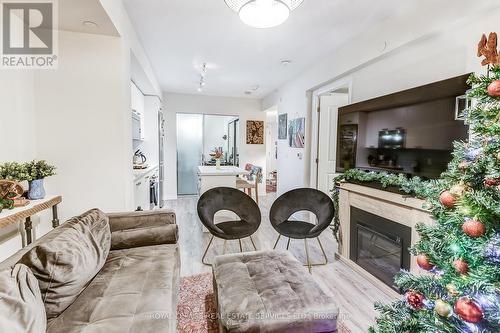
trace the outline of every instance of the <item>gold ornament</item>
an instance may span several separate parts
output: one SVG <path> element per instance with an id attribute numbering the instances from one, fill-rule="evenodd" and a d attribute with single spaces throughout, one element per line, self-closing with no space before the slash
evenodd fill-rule
<path id="1" fill-rule="evenodd" d="M 437 314 L 443 317 L 447 317 L 451 316 L 452 310 L 452 306 L 448 303 L 442 300 L 443 299 L 437 299 L 435 303 L 435 307 L 434 309 Z"/>
<path id="2" fill-rule="evenodd" d="M 457 198 L 462 198 L 465 193 L 467 189 L 467 186 L 462 182 L 460 182 L 460 183 L 453 186 L 449 190 L 452 195 Z"/>

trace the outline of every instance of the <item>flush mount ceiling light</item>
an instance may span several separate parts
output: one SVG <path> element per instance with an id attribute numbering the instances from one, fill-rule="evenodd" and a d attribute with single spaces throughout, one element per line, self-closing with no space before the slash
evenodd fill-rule
<path id="1" fill-rule="evenodd" d="M 240 19 L 247 25 L 257 28 L 269 28 L 277 26 L 283 23 L 288 19 L 290 12 L 300 6 L 304 0 L 225 0 L 227 6 L 239 14 Z"/>

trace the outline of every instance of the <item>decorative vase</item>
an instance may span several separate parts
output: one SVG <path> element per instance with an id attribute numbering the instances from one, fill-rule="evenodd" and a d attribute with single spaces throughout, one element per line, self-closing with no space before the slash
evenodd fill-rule
<path id="1" fill-rule="evenodd" d="M 216 159 L 216 169 L 221 169 L 221 163 L 220 159 Z"/>
<path id="2" fill-rule="evenodd" d="M 38 179 L 29 182 L 29 186 L 28 197 L 31 200 L 37 200 L 45 198 L 46 193 L 44 187 L 43 179 Z"/>

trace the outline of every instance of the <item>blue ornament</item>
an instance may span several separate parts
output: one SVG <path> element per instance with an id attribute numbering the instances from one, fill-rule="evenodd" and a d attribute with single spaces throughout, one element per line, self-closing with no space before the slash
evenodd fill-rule
<path id="1" fill-rule="evenodd" d="M 471 149 L 467 151 L 465 156 L 467 161 L 475 161 L 482 153 L 483 152 L 483 148 L 474 148 L 476 149 Z"/>

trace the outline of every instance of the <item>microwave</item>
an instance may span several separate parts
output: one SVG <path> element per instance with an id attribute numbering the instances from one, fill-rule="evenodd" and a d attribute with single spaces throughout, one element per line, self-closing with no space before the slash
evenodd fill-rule
<path id="1" fill-rule="evenodd" d="M 132 112 L 132 136 L 133 140 L 143 140 L 142 129 L 142 118 L 140 114 L 134 110 Z"/>

